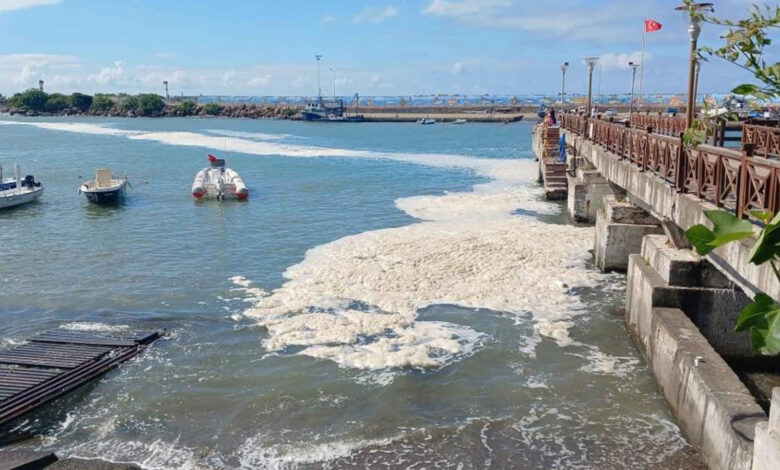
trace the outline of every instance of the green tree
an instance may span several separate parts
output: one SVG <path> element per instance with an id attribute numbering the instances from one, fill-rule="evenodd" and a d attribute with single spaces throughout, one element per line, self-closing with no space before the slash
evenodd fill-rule
<path id="1" fill-rule="evenodd" d="M 157 115 L 162 112 L 165 107 L 165 104 L 163 100 L 159 95 L 153 94 L 138 94 L 138 103 L 137 110 L 140 115 L 145 116 Z"/>
<path id="2" fill-rule="evenodd" d="M 112 98 L 105 94 L 96 94 L 92 100 L 90 107 L 91 110 L 95 112 L 106 112 L 110 110 L 115 104 Z"/>
<path id="3" fill-rule="evenodd" d="M 123 111 L 137 111 L 139 106 L 139 99 L 134 96 L 128 96 L 121 101 L 121 106 L 120 106 Z"/>
<path id="4" fill-rule="evenodd" d="M 714 56 L 723 59 L 752 74 L 763 85 L 751 84 L 742 84 L 733 89 L 733 93 L 741 95 L 751 95 L 760 99 L 768 99 L 780 97 L 780 62 L 767 63 L 764 53 L 766 48 L 772 44 L 771 34 L 776 33 L 774 30 L 780 29 L 780 6 L 771 7 L 767 5 L 763 6 L 753 5 L 749 10 L 749 17 L 736 21 L 719 19 L 713 16 L 708 16 L 703 19 L 709 23 L 728 27 L 728 31 L 724 37 L 726 41 L 722 47 L 718 48 L 704 47 L 700 49 L 700 57 L 704 59 Z"/>
<path id="5" fill-rule="evenodd" d="M 184 101 L 177 106 L 177 114 L 184 116 L 190 116 L 194 114 L 197 106 L 194 102 L 190 101 Z"/>
<path id="6" fill-rule="evenodd" d="M 45 111 L 52 113 L 57 113 L 62 111 L 66 109 L 70 106 L 70 102 L 67 96 L 59 93 L 54 93 L 49 95 L 46 102 L 44 107 Z"/>
<path id="7" fill-rule="evenodd" d="M 22 93 L 17 93 L 11 98 L 10 103 L 12 107 L 24 110 L 43 111 L 45 107 L 48 97 L 46 93 L 38 89 L 32 88 Z"/>
<path id="8" fill-rule="evenodd" d="M 92 96 L 76 92 L 70 96 L 70 106 L 82 112 L 85 112 L 89 110 L 92 104 L 93 100 Z"/>
<path id="9" fill-rule="evenodd" d="M 219 115 L 222 109 L 222 108 L 219 104 L 213 103 L 209 103 L 205 105 L 204 104 L 203 109 L 206 114 L 214 116 Z"/>

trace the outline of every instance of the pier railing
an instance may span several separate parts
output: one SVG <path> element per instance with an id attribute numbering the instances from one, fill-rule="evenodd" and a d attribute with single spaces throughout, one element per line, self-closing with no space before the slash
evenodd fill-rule
<path id="1" fill-rule="evenodd" d="M 780 158 L 780 128 L 750 124 L 744 123 L 742 131 L 742 143 L 755 144 L 755 154 L 761 155 L 768 158 Z"/>
<path id="2" fill-rule="evenodd" d="M 764 129 L 752 129 L 749 137 L 742 150 L 731 149 L 703 144 L 692 149 L 683 147 L 681 136 L 675 137 L 649 132 L 617 123 L 573 115 L 562 115 L 562 125 L 564 129 L 591 141 L 642 171 L 655 174 L 681 193 L 689 193 L 735 213 L 742 218 L 749 217 L 752 210 L 778 212 L 780 208 L 780 161 L 753 156 L 756 148 L 760 148 L 767 153 L 778 150 L 780 130 L 771 127 L 772 134 Z"/>
<path id="3" fill-rule="evenodd" d="M 655 133 L 669 136 L 676 137 L 685 132 L 686 128 L 686 121 L 684 117 L 670 116 L 659 116 L 637 113 L 632 113 L 630 116 L 631 128 L 646 130 L 649 126 L 653 128 Z"/>

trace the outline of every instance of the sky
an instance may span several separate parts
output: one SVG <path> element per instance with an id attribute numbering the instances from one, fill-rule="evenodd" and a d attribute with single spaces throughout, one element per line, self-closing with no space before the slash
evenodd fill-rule
<path id="1" fill-rule="evenodd" d="M 644 93 L 678 93 L 686 89 L 688 52 L 687 19 L 674 9 L 682 0 L 244 0 L 0 0 L 0 93 L 6 95 L 32 87 L 42 78 L 47 92 L 163 92 L 162 82 L 167 79 L 172 95 L 317 95 L 316 53 L 321 55 L 321 86 L 325 95 L 333 94 L 334 77 L 338 95 L 359 94 L 363 96 L 429 94 L 556 94 L 561 88 L 560 63 L 570 62 L 566 78 L 566 93 L 584 93 L 587 87 L 587 70 L 582 59 L 587 56 L 600 57 L 594 80 L 594 93 L 629 93 L 632 74 L 627 62 L 641 60 L 643 19 L 653 19 L 664 25 L 660 31 L 647 34 L 643 88 Z M 752 77 L 733 65 L 715 57 L 702 66 L 700 92 L 725 92 Z M 715 0 L 716 16 L 734 19 L 744 17 L 753 0 Z M 725 28 L 704 24 L 700 44 L 720 46 Z M 768 59 L 778 60 L 777 45 L 770 46 Z"/>

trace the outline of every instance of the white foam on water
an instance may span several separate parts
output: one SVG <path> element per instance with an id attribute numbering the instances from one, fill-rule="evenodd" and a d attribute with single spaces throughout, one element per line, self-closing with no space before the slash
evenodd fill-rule
<path id="1" fill-rule="evenodd" d="M 282 140 L 292 138 L 300 139 L 304 137 L 288 134 L 273 134 L 257 132 L 248 132 L 227 130 L 215 129 L 211 129 L 206 131 L 206 132 L 217 135 L 232 137 L 236 137 L 260 140 Z"/>
<path id="2" fill-rule="evenodd" d="M 105 332 L 126 332 L 130 327 L 127 325 L 113 325 L 96 322 L 72 322 L 60 325 L 60 329 L 80 331 Z"/>
<path id="3" fill-rule="evenodd" d="M 579 304 L 569 289 L 592 284 L 601 275 L 585 268 L 594 229 L 543 223 L 535 218 L 514 215 L 515 211 L 554 214 L 559 207 L 539 200 L 539 190 L 529 186 L 535 163 L 507 160 L 489 160 L 464 157 L 471 169 L 498 179 L 491 183 L 477 186 L 474 192 L 404 198 L 395 202 L 398 208 L 425 221 L 407 226 L 373 231 L 350 236 L 310 249 L 301 263 L 287 269 L 283 276 L 289 280 L 246 312 L 269 330 L 264 344 L 270 351 L 281 351 L 290 346 L 305 347 L 299 354 L 331 360 L 344 367 L 372 370 L 403 367 L 436 368 L 473 353 L 486 336 L 469 328 L 448 323 L 417 320 L 418 309 L 433 304 L 452 304 L 472 308 L 484 308 L 518 314 L 531 312 L 539 335 L 551 337 L 562 346 L 574 344 L 567 334 Z M 334 299 L 339 299 L 345 306 L 333 308 Z M 357 302 L 362 308 L 349 305 Z"/>
<path id="4" fill-rule="evenodd" d="M 140 132 L 118 129 L 105 125 L 72 122 L 46 122 L 14 121 L 8 121 L 2 120 L 0 125 L 19 125 L 30 126 L 48 130 L 60 131 L 83 134 L 98 135 L 119 136 L 126 137 Z"/>
<path id="5" fill-rule="evenodd" d="M 332 461 L 337 459 L 349 457 L 364 448 L 378 446 L 384 446 L 394 442 L 392 438 L 366 440 L 339 440 L 331 442 L 306 444 L 298 442 L 293 445 L 283 445 L 279 444 L 269 445 L 265 442 L 268 438 L 263 434 L 245 440 L 238 451 L 239 460 L 241 469 L 266 469 L 270 470 L 296 468 L 301 465 Z"/>

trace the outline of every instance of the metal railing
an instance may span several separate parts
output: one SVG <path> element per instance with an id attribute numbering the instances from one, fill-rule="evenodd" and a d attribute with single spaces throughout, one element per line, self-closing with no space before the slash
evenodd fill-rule
<path id="1" fill-rule="evenodd" d="M 562 120 L 562 127 L 568 131 L 592 141 L 622 160 L 629 162 L 641 171 L 656 174 L 679 192 L 692 194 L 717 206 L 731 211 L 743 218 L 749 217 L 752 210 L 777 212 L 780 208 L 780 162 L 753 156 L 756 148 L 777 149 L 780 130 L 772 128 L 773 132 L 770 136 L 761 129 L 752 131 L 756 142 L 746 141 L 742 151 L 703 144 L 691 149 L 683 146 L 681 133 L 676 137 L 657 134 L 615 123 L 580 116 L 564 114 Z"/>

